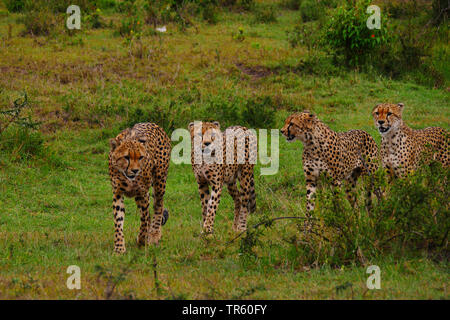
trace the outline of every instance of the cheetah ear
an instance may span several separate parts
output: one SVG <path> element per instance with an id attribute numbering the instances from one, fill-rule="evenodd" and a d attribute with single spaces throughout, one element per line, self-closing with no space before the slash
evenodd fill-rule
<path id="1" fill-rule="evenodd" d="M 194 126 L 194 122 L 190 122 L 188 126 L 189 130 L 192 130 Z"/>
<path id="2" fill-rule="evenodd" d="M 111 151 L 114 151 L 116 148 L 118 144 L 117 140 L 115 138 L 111 138 L 109 141 L 110 143 Z"/>
<path id="3" fill-rule="evenodd" d="M 213 121 L 212 123 L 218 127 L 220 130 L 220 123 L 217 121 Z"/>
<path id="4" fill-rule="evenodd" d="M 138 138 L 138 142 L 141 142 L 139 143 L 145 144 L 146 140 L 147 142 L 147 137 L 140 137 Z"/>
<path id="5" fill-rule="evenodd" d="M 311 113 L 309 113 L 309 120 L 311 123 L 315 123 L 317 119 L 316 115 L 315 115 Z"/>
<path id="6" fill-rule="evenodd" d="M 401 116 L 404 108 L 404 103 L 398 103 L 397 106 L 398 106 L 400 111 L 400 114 Z"/>

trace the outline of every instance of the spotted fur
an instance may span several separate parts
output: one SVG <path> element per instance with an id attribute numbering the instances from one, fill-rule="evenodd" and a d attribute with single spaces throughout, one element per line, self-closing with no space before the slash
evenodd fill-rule
<path id="1" fill-rule="evenodd" d="M 123 228 L 125 212 L 124 201 L 124 196 L 134 198 L 141 214 L 141 223 L 140 230 L 137 240 L 139 246 L 148 243 L 157 244 L 161 237 L 161 227 L 168 218 L 168 210 L 164 209 L 163 202 L 170 157 L 171 147 L 170 141 L 166 133 L 154 123 L 138 123 L 133 128 L 124 130 L 115 138 L 110 139 L 111 149 L 109 155 L 109 171 L 113 194 L 113 208 L 115 229 L 114 242 L 114 250 L 117 254 L 126 252 Z M 149 214 L 149 189 L 153 185 L 154 213 L 153 221 Z"/>
<path id="2" fill-rule="evenodd" d="M 327 174 L 332 180 L 334 185 L 340 185 L 345 180 L 349 182 L 349 186 L 347 190 L 350 202 L 355 206 L 356 200 L 350 191 L 355 188 L 358 177 L 368 171 L 371 173 L 375 171 L 377 167 L 377 159 L 378 149 L 376 144 L 372 137 L 364 131 L 360 130 L 352 130 L 345 132 L 336 132 L 332 130 L 322 122 L 314 115 L 307 111 L 299 113 L 295 113 L 287 118 L 281 132 L 289 142 L 299 140 L 303 142 L 303 169 L 306 179 L 307 201 L 307 208 L 308 216 L 315 206 L 313 199 L 317 186 L 318 179 L 321 173 Z M 371 192 L 369 191 L 369 196 L 369 200 Z"/>
<path id="3" fill-rule="evenodd" d="M 197 133 L 192 122 L 189 127 L 191 133 L 192 147 L 191 158 L 192 166 L 197 182 L 202 206 L 203 226 L 203 233 L 208 234 L 213 233 L 215 214 L 220 202 L 223 185 L 226 184 L 235 204 L 233 230 L 238 231 L 246 230 L 248 213 L 256 210 L 256 200 L 254 178 L 253 170 L 254 166 L 250 160 L 252 150 L 256 150 L 256 135 L 254 140 L 245 135 L 252 132 L 246 128 L 238 126 L 230 127 L 222 133 L 218 122 L 203 122 Z M 198 135 L 201 143 L 201 149 L 202 153 L 207 152 L 208 147 L 220 137 L 223 139 L 222 157 L 223 159 L 222 164 L 218 163 L 207 163 L 195 164 L 194 147 L 195 135 Z M 234 152 L 234 158 L 232 164 L 226 163 L 226 147 L 227 143 L 233 143 L 232 140 L 234 140 L 233 148 Z M 237 144 L 239 140 L 245 141 L 244 148 L 244 161 L 239 162 L 237 156 Z M 236 130 L 236 139 L 232 139 L 229 130 Z M 236 185 L 239 179 L 240 189 Z M 220 159 L 220 154 L 216 156 Z"/>
<path id="4" fill-rule="evenodd" d="M 376 126 L 382 137 L 380 151 L 383 167 L 387 169 L 391 177 L 403 177 L 409 173 L 417 169 L 420 163 L 428 164 L 432 159 L 442 163 L 444 167 L 450 167 L 450 150 L 449 143 L 450 137 L 449 132 L 442 128 L 438 127 L 430 127 L 419 130 L 412 129 L 406 125 L 402 119 L 402 113 L 404 108 L 404 104 L 391 104 L 388 103 L 376 105 L 372 112 L 372 115 Z"/>

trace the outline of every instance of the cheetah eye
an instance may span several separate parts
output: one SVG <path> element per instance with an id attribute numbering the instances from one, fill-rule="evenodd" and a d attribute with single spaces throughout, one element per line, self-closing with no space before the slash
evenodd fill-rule
<path id="1" fill-rule="evenodd" d="M 390 112 L 388 112 L 387 115 L 388 116 L 392 115 L 392 113 Z"/>
<path id="2" fill-rule="evenodd" d="M 124 156 L 125 159 L 128 160 L 130 159 L 129 155 Z"/>
<path id="3" fill-rule="evenodd" d="M 145 156 L 141 156 L 140 155 L 139 160 L 142 160 L 144 157 Z"/>
<path id="4" fill-rule="evenodd" d="M 378 112 L 374 112 L 376 113 L 374 114 L 378 116 L 380 114 Z"/>

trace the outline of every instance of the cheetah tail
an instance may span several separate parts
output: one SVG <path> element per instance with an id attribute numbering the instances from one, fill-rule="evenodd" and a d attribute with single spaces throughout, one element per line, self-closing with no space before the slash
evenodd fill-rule
<path id="1" fill-rule="evenodd" d="M 256 194 L 255 189 L 254 176 L 252 175 L 250 182 L 250 198 L 248 208 L 249 212 L 251 213 L 255 212 L 256 208 Z"/>

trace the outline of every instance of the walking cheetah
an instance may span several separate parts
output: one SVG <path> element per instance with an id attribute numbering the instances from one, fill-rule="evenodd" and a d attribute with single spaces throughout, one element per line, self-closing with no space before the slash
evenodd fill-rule
<path id="1" fill-rule="evenodd" d="M 307 111 L 296 113 L 287 118 L 281 132 L 286 138 L 288 142 L 299 140 L 303 142 L 303 170 L 306 178 L 307 200 L 307 211 L 308 217 L 315 206 L 313 201 L 313 197 L 316 191 L 317 181 L 321 173 L 324 172 L 331 177 L 334 185 L 340 185 L 343 180 L 347 180 L 350 184 L 350 188 L 347 189 L 349 199 L 353 206 L 357 200 L 350 194 L 350 190 L 355 188 L 358 177 L 368 171 L 371 173 L 377 169 L 377 159 L 378 149 L 376 144 L 372 137 L 364 131 L 360 130 L 352 130 L 345 132 L 336 132 L 332 130 L 322 122 L 314 115 Z M 370 199 L 371 192 L 369 191 L 368 199 Z"/>
<path id="2" fill-rule="evenodd" d="M 373 110 L 372 114 L 375 124 L 382 137 L 381 146 L 380 150 L 383 167 L 387 169 L 391 177 L 403 177 L 412 171 L 416 169 L 421 162 L 428 163 L 432 160 L 438 161 L 445 167 L 450 167 L 450 146 L 449 142 L 450 138 L 449 132 L 442 128 L 436 127 L 430 127 L 419 130 L 412 129 L 405 124 L 402 119 L 402 114 L 404 107 L 404 103 L 392 104 L 378 104 Z"/>
<path id="3" fill-rule="evenodd" d="M 238 231 L 246 230 L 248 213 L 255 211 L 256 201 L 253 168 L 256 161 L 256 136 L 252 131 L 240 126 L 229 127 L 222 134 L 219 122 L 196 122 L 189 124 L 192 145 L 191 154 L 192 167 L 197 181 L 202 206 L 203 226 L 203 233 L 210 235 L 213 231 L 215 215 L 220 202 L 223 185 L 226 184 L 235 204 L 233 230 Z M 236 183 L 239 179 L 240 191 Z M 211 186 L 211 194 L 208 186 Z"/>
<path id="4" fill-rule="evenodd" d="M 113 191 L 113 208 L 115 229 L 114 244 L 114 250 L 117 254 L 126 252 L 123 228 L 125 211 L 124 204 L 124 196 L 134 197 L 141 214 L 141 222 L 140 231 L 137 239 L 138 245 L 144 245 L 148 242 L 157 244 L 161 237 L 161 226 L 165 224 L 168 217 L 168 212 L 163 206 L 163 202 L 171 150 L 171 143 L 165 132 L 158 125 L 151 123 L 137 123 L 133 128 L 124 130 L 115 138 L 110 139 L 109 168 L 110 179 Z M 154 218 L 152 222 L 149 213 L 149 189 L 153 185 L 154 211 Z"/>

